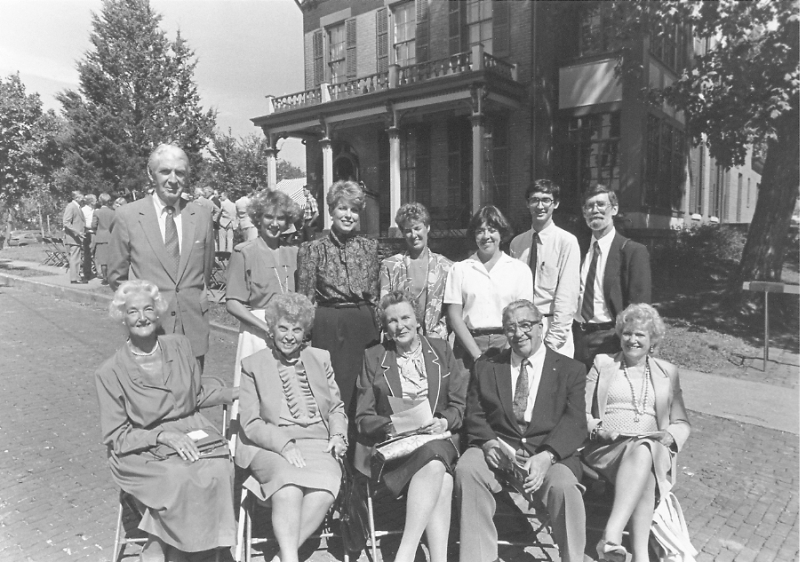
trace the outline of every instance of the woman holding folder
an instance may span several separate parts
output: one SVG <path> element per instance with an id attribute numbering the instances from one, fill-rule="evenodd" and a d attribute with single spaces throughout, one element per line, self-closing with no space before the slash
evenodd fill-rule
<path id="1" fill-rule="evenodd" d="M 421 336 L 413 305 L 406 292 L 394 291 L 384 296 L 380 303 L 379 312 L 387 338 L 385 342 L 365 350 L 363 369 L 357 385 L 358 395 L 356 422 L 360 448 L 369 447 L 397 433 L 396 425 L 409 415 L 398 414 L 400 410 L 426 402 L 430 409 L 426 419 L 418 418 L 416 432 L 432 434 L 454 433 L 451 437 L 426 443 L 406 457 L 388 462 L 381 474 L 382 481 L 395 497 L 407 489 L 407 505 L 404 532 L 395 560 L 399 562 L 413 562 L 422 533 L 426 532 L 432 562 L 446 562 L 453 483 L 452 475 L 458 455 L 458 430 L 463 423 L 468 376 L 458 365 L 448 344 L 442 340 Z"/>

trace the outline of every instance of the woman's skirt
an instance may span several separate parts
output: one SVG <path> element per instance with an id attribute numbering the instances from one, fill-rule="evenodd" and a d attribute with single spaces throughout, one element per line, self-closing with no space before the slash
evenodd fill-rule
<path id="1" fill-rule="evenodd" d="M 365 304 L 343 308 L 319 306 L 316 311 L 312 335 L 312 346 L 329 351 L 335 377 L 349 420 L 355 420 L 356 390 L 356 382 L 363 366 L 364 350 L 379 341 L 379 334 L 372 308 Z"/>
<path id="2" fill-rule="evenodd" d="M 104 265 L 107 266 L 109 259 L 109 243 L 96 243 L 94 251 L 94 257 L 96 265 L 100 267 Z"/>
<path id="3" fill-rule="evenodd" d="M 235 364 L 233 385 L 238 388 L 241 380 L 241 361 L 245 358 L 267 347 L 264 333 L 241 321 L 239 333 Z M 254 309 L 250 312 L 261 320 L 265 320 L 265 311 L 262 309 Z"/>
<path id="4" fill-rule="evenodd" d="M 672 462 L 672 454 L 668 448 L 655 440 L 645 437 L 622 437 L 611 443 L 590 443 L 583 450 L 582 455 L 585 463 L 594 469 L 610 482 L 615 483 L 619 468 L 625 456 L 637 446 L 642 443 L 650 449 L 653 459 L 653 470 L 659 490 L 662 484 L 667 482 Z"/>
<path id="5" fill-rule="evenodd" d="M 261 499 L 266 500 L 284 486 L 291 485 L 306 489 L 324 490 L 332 494 L 334 498 L 338 495 L 341 482 L 341 469 L 338 462 L 330 452 L 324 452 L 328 445 L 327 431 L 322 424 L 308 428 L 294 427 L 290 430 L 306 464 L 302 469 L 289 463 L 278 453 L 262 449 L 257 452 L 250 463 L 249 470 L 257 484 L 250 479 L 244 485 Z"/>
<path id="6" fill-rule="evenodd" d="M 434 460 L 442 463 L 449 474 L 453 475 L 456 462 L 458 458 L 458 452 L 451 439 L 443 439 L 426 443 L 407 457 L 388 462 L 383 468 L 381 477 L 387 488 L 396 499 L 406 487 L 414 475 L 423 467 Z"/>
<path id="7" fill-rule="evenodd" d="M 114 479 L 121 489 L 130 494 L 145 508 L 139 529 L 184 552 L 196 552 L 235 545 L 236 539 L 236 526 L 233 507 L 233 466 L 229 458 L 205 458 L 192 463 L 175 456 L 160 460 L 148 451 L 137 454 L 117 456 L 110 452 L 108 460 Z M 164 429 L 183 432 L 211 425 L 209 421 L 198 412 L 189 417 L 164 423 Z"/>

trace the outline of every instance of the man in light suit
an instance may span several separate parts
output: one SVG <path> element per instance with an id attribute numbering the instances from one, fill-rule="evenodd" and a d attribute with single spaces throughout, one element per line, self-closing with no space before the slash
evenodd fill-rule
<path id="1" fill-rule="evenodd" d="M 176 146 L 162 144 L 153 151 L 148 162 L 148 175 L 154 187 L 153 194 L 119 208 L 114 219 L 109 251 L 109 284 L 113 290 L 130 277 L 149 280 L 157 285 L 162 295 L 169 303 L 169 308 L 161 319 L 161 326 L 165 333 L 185 334 L 190 340 L 193 352 L 202 365 L 209 343 L 208 303 L 206 294 L 214 259 L 213 231 L 209 211 L 194 203 L 184 201 L 181 196 L 189 181 L 190 165 L 185 152 Z"/>
<path id="2" fill-rule="evenodd" d="M 648 251 L 646 247 L 621 235 L 615 230 L 613 218 L 618 212 L 618 202 L 616 193 L 605 186 L 599 184 L 583 196 L 583 213 L 585 221 L 592 231 L 591 246 L 583 261 L 580 272 L 580 293 L 572 329 L 575 346 L 575 359 L 583 362 L 589 370 L 596 355 L 603 353 L 613 355 L 621 350 L 620 343 L 615 331 L 616 316 L 631 303 L 651 303 L 651 274 Z"/>
<path id="3" fill-rule="evenodd" d="M 483 357 L 474 364 L 468 395 L 465 423 L 469 447 L 456 465 L 456 493 L 460 501 L 461 540 L 460 547 L 460 562 L 492 562 L 498 559 L 497 530 L 492 520 L 496 507 L 495 494 L 508 493 L 502 482 L 514 481 L 526 498 L 541 502 L 547 509 L 562 561 L 583 561 L 585 544 L 585 513 L 579 479 L 583 471 L 577 451 L 587 436 L 584 396 L 587 372 L 581 363 L 555 352 L 543 344 L 542 315 L 530 300 L 517 300 L 508 305 L 503 312 L 503 329 L 511 348 L 489 357 Z M 507 476 L 515 464 L 517 479 Z"/>
<path id="4" fill-rule="evenodd" d="M 221 252 L 233 252 L 233 247 L 234 233 L 237 227 L 236 214 L 236 207 L 233 201 L 228 198 L 227 192 L 223 191 L 220 195 L 220 206 L 215 218 L 219 228 L 218 235 L 218 250 Z"/>
<path id="5" fill-rule="evenodd" d="M 66 206 L 63 217 L 63 228 L 65 232 L 65 244 L 68 248 L 69 274 L 70 282 L 74 284 L 79 283 L 87 283 L 87 281 L 81 279 L 81 267 L 82 263 L 81 252 L 84 242 L 85 235 L 84 233 L 86 225 L 81 206 L 83 199 L 82 193 L 78 191 L 71 192 L 72 201 Z"/>

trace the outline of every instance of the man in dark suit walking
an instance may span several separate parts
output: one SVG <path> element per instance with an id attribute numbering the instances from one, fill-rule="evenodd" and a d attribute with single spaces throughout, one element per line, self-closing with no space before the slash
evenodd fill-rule
<path id="1" fill-rule="evenodd" d="M 615 192 L 600 184 L 585 194 L 583 200 L 583 216 L 592 231 L 591 245 L 581 267 L 581 282 L 578 306 L 573 325 L 573 337 L 575 344 L 575 359 L 581 361 L 590 369 L 595 356 L 602 353 L 613 354 L 621 350 L 620 343 L 615 331 L 616 316 L 631 303 L 651 303 L 651 274 L 648 251 L 645 246 L 620 235 L 614 228 L 613 218 L 618 212 L 618 202 Z"/>
<path id="2" fill-rule="evenodd" d="M 528 499 L 534 499 L 544 504 L 549 514 L 555 540 L 563 561 L 583 561 L 585 545 L 585 513 L 579 480 L 582 470 L 577 450 L 587 437 L 587 430 L 584 400 L 586 373 L 583 365 L 548 348 L 543 344 L 542 315 L 530 301 L 520 300 L 510 303 L 503 312 L 503 329 L 511 348 L 493 356 L 480 358 L 474 365 L 468 394 L 465 423 L 469 447 L 456 466 L 456 492 L 460 502 L 461 539 L 460 562 L 492 562 L 498 559 L 497 530 L 492 520 L 496 507 L 495 494 L 503 492 L 503 481 L 514 481 Z M 516 473 L 517 479 L 508 476 L 511 471 Z"/>
<path id="3" fill-rule="evenodd" d="M 113 290 L 130 277 L 149 280 L 157 285 L 162 295 L 169 303 L 169 308 L 161 319 L 161 326 L 165 333 L 185 334 L 190 340 L 193 352 L 201 364 L 208 349 L 210 328 L 207 312 L 209 307 L 206 292 L 213 266 L 214 252 L 213 230 L 209 211 L 193 202 L 186 203 L 180 196 L 189 183 L 190 165 L 185 152 L 176 146 L 162 144 L 153 151 L 148 162 L 148 175 L 154 187 L 153 194 L 119 208 L 115 214 L 109 251 L 109 284 Z"/>

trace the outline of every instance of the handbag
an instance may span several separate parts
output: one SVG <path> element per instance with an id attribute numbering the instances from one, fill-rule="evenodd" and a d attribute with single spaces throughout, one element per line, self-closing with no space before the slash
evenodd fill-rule
<path id="1" fill-rule="evenodd" d="M 383 442 L 375 446 L 374 457 L 378 462 L 383 463 L 405 457 L 409 455 L 425 444 L 436 440 L 449 439 L 452 435 L 450 431 L 445 431 L 444 433 L 436 434 L 415 434 L 393 438 Z"/>
<path id="2" fill-rule="evenodd" d="M 667 483 L 663 494 L 654 514 L 651 529 L 651 542 L 660 562 L 695 562 L 698 552 L 691 543 L 688 530 L 682 510 L 676 497 L 671 491 L 671 485 Z"/>
<path id="3" fill-rule="evenodd" d="M 207 426 L 199 430 L 193 430 L 189 434 L 197 431 L 201 431 L 207 434 L 203 437 L 198 439 L 194 439 L 194 443 L 200 454 L 200 458 L 225 458 L 229 457 L 228 442 L 216 428 L 211 426 Z M 151 450 L 152 454 L 160 460 L 164 460 L 174 456 L 178 456 L 178 452 L 171 447 L 165 444 L 161 444 Z"/>
<path id="4" fill-rule="evenodd" d="M 340 532 L 345 552 L 359 552 L 365 548 L 369 531 L 369 518 L 367 504 L 367 494 L 366 487 L 359 480 L 359 476 L 350 466 L 348 462 L 342 459 L 338 459 L 342 474 L 341 488 L 336 503 L 336 509 L 339 513 Z"/>

